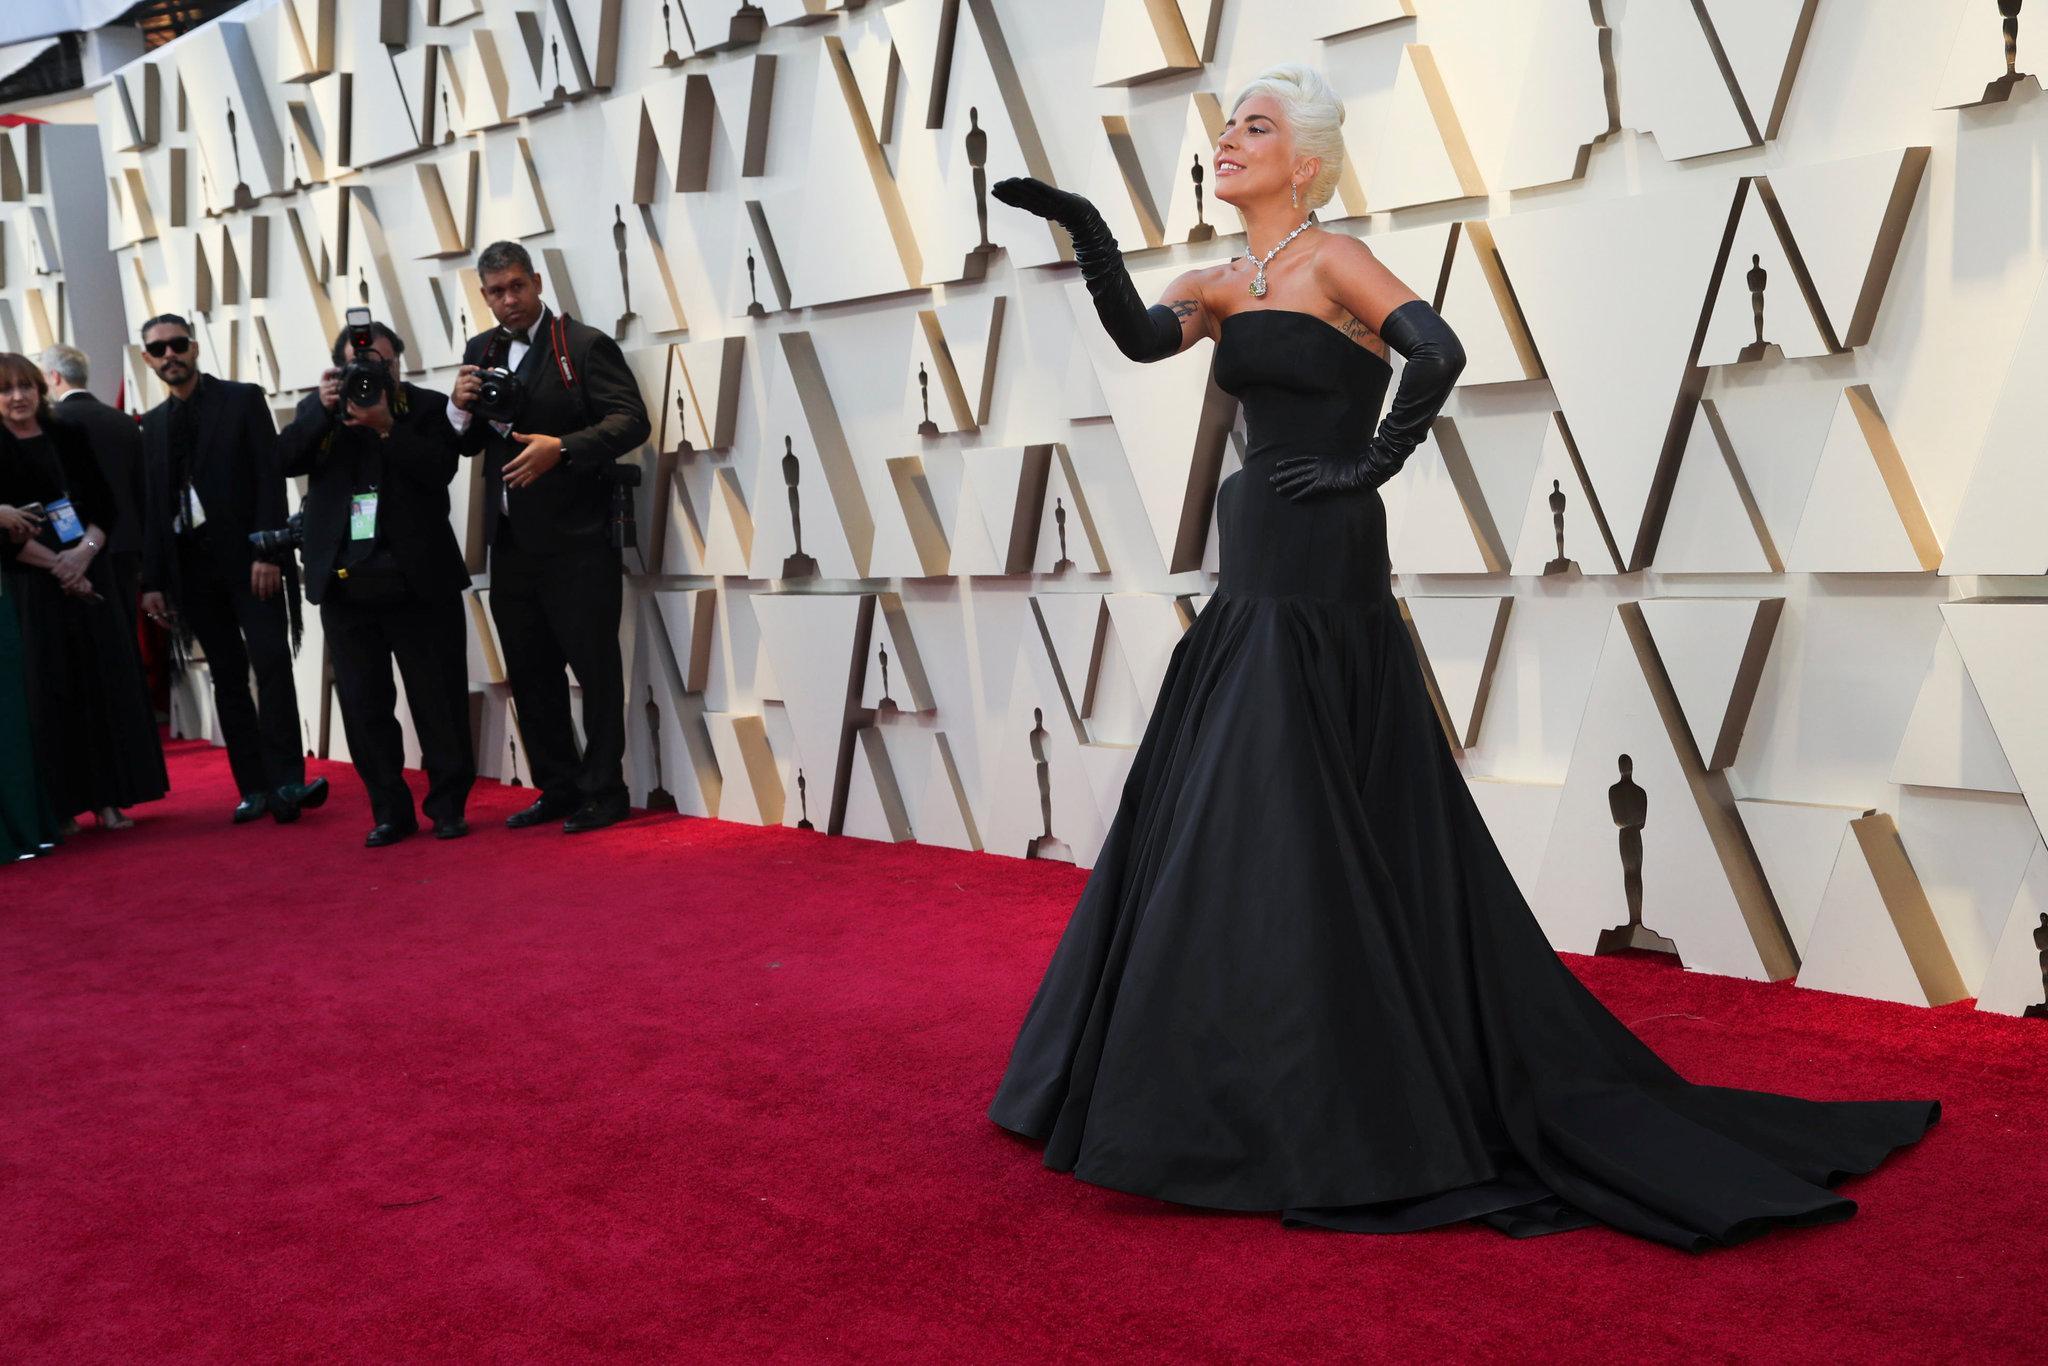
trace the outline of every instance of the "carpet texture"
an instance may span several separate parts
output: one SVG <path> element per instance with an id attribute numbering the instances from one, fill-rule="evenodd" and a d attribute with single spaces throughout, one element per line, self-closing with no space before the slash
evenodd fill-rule
<path id="1" fill-rule="evenodd" d="M 172 794 L 122 834 L 88 829 L 51 859 L 0 870 L 0 1357 L 10 1361 L 1296 1360 L 1313 1358 L 2003 1361 L 2036 1354 L 2048 1316 L 2048 1024 L 1712 978 L 1639 961 L 1569 960 L 1622 1020 L 1692 1080 L 1822 1097 L 1938 1097 L 1944 1117 L 1924 1141 L 1842 1188 L 1862 1206 L 1852 1221 L 1693 1256 L 1597 1229 L 1520 1242 L 1474 1226 L 1386 1238 L 1284 1230 L 1273 1216 L 1201 1214 L 1058 1177 L 983 1117 L 1016 1027 L 1085 876 L 1070 867 L 658 815 L 576 838 L 501 826 L 530 792 L 480 786 L 468 840 L 362 850 L 368 807 L 350 769 L 323 764 L 336 796 L 293 827 L 227 824 L 234 792 L 221 751 L 175 745 Z"/>

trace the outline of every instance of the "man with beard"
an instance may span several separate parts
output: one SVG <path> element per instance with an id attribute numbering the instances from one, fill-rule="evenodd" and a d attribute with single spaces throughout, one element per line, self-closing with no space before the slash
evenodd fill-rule
<path id="1" fill-rule="evenodd" d="M 146 361 L 171 395 L 144 416 L 145 520 L 142 607 L 153 620 L 173 624 L 179 641 L 196 639 L 208 663 L 219 721 L 241 798 L 232 816 L 237 825 L 269 813 L 282 824 L 326 800 L 326 779 L 307 784 L 281 568 L 254 558 L 249 533 L 283 527 L 287 515 L 284 480 L 279 470 L 275 426 L 260 388 L 201 374 L 191 325 L 179 315 L 165 314 L 148 320 L 140 330 Z M 248 687 L 253 664 L 257 695 Z"/>

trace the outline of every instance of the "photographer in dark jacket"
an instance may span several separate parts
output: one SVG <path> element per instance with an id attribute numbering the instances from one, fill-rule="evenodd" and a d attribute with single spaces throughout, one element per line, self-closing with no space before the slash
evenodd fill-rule
<path id="1" fill-rule="evenodd" d="M 465 454 L 483 456 L 491 600 L 519 721 L 540 798 L 507 821 L 515 829 L 562 817 L 568 834 L 597 829 L 621 820 L 629 811 L 624 777 L 624 689 L 618 634 L 623 594 L 621 553 L 610 541 L 611 467 L 646 441 L 651 428 L 637 383 L 612 337 L 550 311 L 541 300 L 542 280 L 524 247 L 498 241 L 477 259 L 481 291 L 499 326 L 470 339 L 447 412 Z M 581 684 L 586 750 L 577 758 L 565 664 Z M 502 412 L 488 403 L 484 370 L 510 371 L 516 385 L 490 374 L 491 388 L 516 390 L 514 405 Z"/>
<path id="2" fill-rule="evenodd" d="M 344 329 L 318 392 L 308 395 L 278 439 L 283 474 L 310 478 L 301 509 L 306 598 L 320 606 L 351 756 L 368 792 L 375 824 L 365 840 L 369 848 L 393 845 L 419 829 L 411 794 L 403 775 L 403 736 L 397 720 L 393 660 L 402 674 L 430 785 L 421 807 L 441 840 L 466 835 L 465 804 L 476 775 L 469 720 L 464 594 L 470 579 L 451 524 L 448 487 L 460 463 L 446 416 L 447 396 L 399 380 L 403 341 L 386 325 L 374 322 Z"/>

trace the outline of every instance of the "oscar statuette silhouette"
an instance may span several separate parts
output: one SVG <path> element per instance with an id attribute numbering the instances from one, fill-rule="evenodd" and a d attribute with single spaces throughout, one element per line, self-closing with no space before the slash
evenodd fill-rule
<path id="1" fill-rule="evenodd" d="M 680 457 L 687 457 L 695 453 L 695 449 L 688 436 L 687 429 L 687 416 L 684 393 L 679 385 L 675 397 L 675 417 L 677 438 L 674 444 L 674 453 Z"/>
<path id="2" fill-rule="evenodd" d="M 724 50 L 758 43 L 764 34 L 766 25 L 766 13 L 760 6 L 749 1 L 740 5 L 730 21 L 726 41 L 716 50 Z"/>
<path id="3" fill-rule="evenodd" d="M 766 317 L 766 311 L 759 301 L 757 285 L 757 267 L 753 249 L 749 246 L 746 251 L 746 265 L 750 294 L 750 302 L 746 311 L 747 316 L 755 318 Z"/>
<path id="4" fill-rule="evenodd" d="M 1752 263 L 1744 278 L 1750 294 L 1754 331 L 1754 340 L 1742 347 L 1738 354 L 1737 362 L 1750 362 L 1763 359 L 1769 346 L 1764 337 L 1764 302 L 1768 271 L 1761 266 L 1760 255 L 1752 254 Z"/>
<path id="5" fill-rule="evenodd" d="M 805 830 L 811 830 L 816 829 L 808 817 L 807 796 L 807 782 L 803 769 L 799 767 L 797 775 L 797 783 L 800 805 L 800 817 L 797 828 Z"/>
<path id="6" fill-rule="evenodd" d="M 612 233 L 622 293 L 623 312 L 619 316 L 614 328 L 614 340 L 624 340 L 628 325 L 636 316 L 631 306 L 630 283 L 627 253 L 628 231 L 623 220 L 622 205 L 615 202 L 615 220 Z"/>
<path id="7" fill-rule="evenodd" d="M 1548 502 L 1552 515 L 1557 552 L 1557 556 L 1546 564 L 1542 573 L 1546 576 L 1581 572 L 1579 566 L 1565 555 L 1564 544 L 1564 515 L 1567 499 L 1561 489 L 1559 481 L 1554 479 L 1552 490 L 1548 497 Z"/>
<path id="8" fill-rule="evenodd" d="M 1602 931 L 1596 943 L 1596 955 L 1633 951 L 1663 954 L 1678 959 L 1675 943 L 1647 928 L 1643 922 L 1643 832 L 1647 819 L 1648 793 L 1633 780 L 1633 763 L 1629 754 L 1618 755 L 1619 780 L 1609 788 L 1610 812 L 1618 831 L 1618 841 L 1629 920 L 1626 924 Z"/>
<path id="9" fill-rule="evenodd" d="M 922 437 L 938 437 L 941 431 L 931 418 L 929 404 L 929 377 L 925 364 L 920 360 L 918 368 L 918 379 L 922 410 L 922 419 L 916 431 Z"/>
<path id="10" fill-rule="evenodd" d="M 1072 849 L 1052 833 L 1052 804 L 1049 757 L 1049 733 L 1044 726 L 1042 708 L 1033 707 L 1034 726 L 1029 737 L 1034 764 L 1041 816 L 1042 833 L 1028 842 L 1026 858 L 1073 862 Z"/>
<path id="11" fill-rule="evenodd" d="M 963 279 L 980 279 L 985 277 L 989 260 L 998 249 L 989 239 L 986 164 L 989 138 L 978 122 L 978 107 L 970 106 L 969 113 L 970 125 L 964 141 L 971 174 L 979 233 L 979 243 L 967 253 L 963 266 Z"/>
<path id="12" fill-rule="evenodd" d="M 890 661 L 886 643 L 879 643 L 878 648 L 878 656 L 881 675 L 881 696 L 876 707 L 877 712 L 899 710 L 898 705 L 890 695 L 889 668 Z"/>
<path id="13" fill-rule="evenodd" d="M 244 178 L 238 135 L 238 124 L 232 98 L 225 101 L 226 107 L 226 122 L 237 180 L 233 194 L 233 205 L 238 209 L 247 209 L 254 206 L 255 200 Z"/>
<path id="14" fill-rule="evenodd" d="M 2048 1019 L 2048 914 L 2043 914 L 2032 935 L 2038 954 L 2043 986 L 2044 999 L 2042 1003 L 2028 1006 L 2023 1013 L 2024 1018 Z"/>
<path id="15" fill-rule="evenodd" d="M 1061 496 L 1056 494 L 1054 516 L 1059 548 L 1059 557 L 1053 569 L 1054 574 L 1067 573 L 1075 568 L 1074 562 L 1068 557 L 1067 536 L 1067 515 Z"/>
<path id="16" fill-rule="evenodd" d="M 1194 189 L 1197 223 L 1188 233 L 1186 241 L 1191 244 L 1206 242 L 1213 239 L 1215 235 L 1214 227 L 1206 223 L 1203 192 L 1204 170 L 1201 157 L 1196 154 L 1192 159 L 1190 174 Z"/>
<path id="17" fill-rule="evenodd" d="M 660 709 L 655 699 L 654 690 L 650 683 L 645 710 L 649 734 L 652 775 L 646 802 L 647 810 L 672 812 L 678 809 L 674 797 L 666 790 L 662 772 L 662 742 Z"/>
<path id="18" fill-rule="evenodd" d="M 786 435 L 781 467 L 788 498 L 795 551 L 783 561 L 780 578 L 791 579 L 817 576 L 819 569 L 817 561 L 802 549 L 798 458 L 794 455 L 792 438 Z"/>
<path id="19" fill-rule="evenodd" d="M 2006 72 L 1987 84 L 1982 99 L 1983 103 L 2004 101 L 2021 82 L 2032 78 L 2030 74 L 2018 70 L 2017 62 L 2019 21 L 2023 0 L 1995 0 L 2001 19 Z"/>
<path id="20" fill-rule="evenodd" d="M 673 36 L 671 12 L 671 0 L 662 0 L 661 11 L 664 36 L 665 50 L 661 58 L 661 64 L 668 67 L 673 67 L 681 64 L 682 59 L 676 50 Z"/>

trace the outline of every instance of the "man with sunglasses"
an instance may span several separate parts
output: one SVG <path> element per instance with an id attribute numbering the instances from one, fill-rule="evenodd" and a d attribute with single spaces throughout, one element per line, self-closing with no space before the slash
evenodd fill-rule
<path id="1" fill-rule="evenodd" d="M 146 360 L 170 395 L 144 416 L 145 522 L 142 607 L 152 619 L 172 625 L 178 642 L 196 639 L 208 663 L 219 721 L 241 798 L 232 816 L 237 825 L 269 813 L 279 824 L 296 820 L 302 808 L 319 807 L 328 796 L 325 778 L 307 783 L 281 569 L 253 558 L 249 533 L 283 527 L 287 514 L 284 479 L 279 468 L 276 428 L 261 388 L 202 374 L 190 323 L 179 315 L 165 314 L 148 320 L 140 330 Z M 253 700 L 248 682 L 252 666 L 257 682 Z"/>

